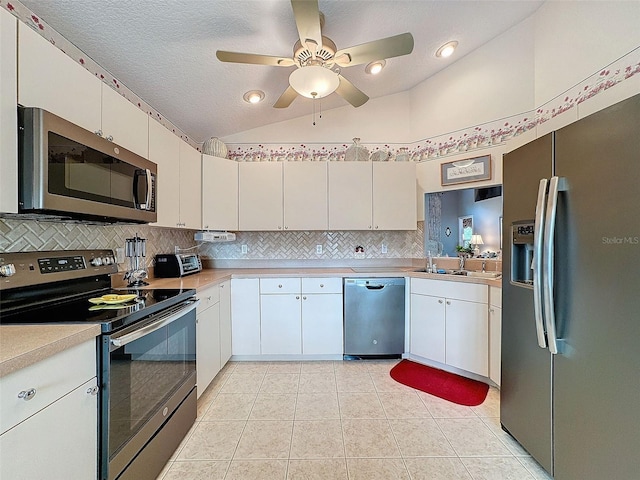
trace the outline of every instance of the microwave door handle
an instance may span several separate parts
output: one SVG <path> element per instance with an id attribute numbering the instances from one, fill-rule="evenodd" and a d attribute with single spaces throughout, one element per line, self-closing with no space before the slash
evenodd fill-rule
<path id="1" fill-rule="evenodd" d="M 566 191 L 566 179 L 555 176 L 550 179 L 545 222 L 543 261 L 543 291 L 545 318 L 549 348 L 549 351 L 553 354 L 559 354 L 557 333 L 556 328 L 554 294 L 553 290 L 554 282 L 555 251 L 554 246 L 558 195 L 558 191 Z"/>
<path id="2" fill-rule="evenodd" d="M 545 220 L 545 203 L 548 184 L 548 179 L 545 178 L 540 180 L 535 213 L 534 236 L 533 258 L 532 262 L 533 278 L 534 314 L 538 345 L 542 348 L 547 348 L 547 343 L 544 326 L 543 305 L 542 282 L 543 244 L 543 235 Z"/>
<path id="3" fill-rule="evenodd" d="M 152 174 L 150 169 L 144 169 L 144 174 L 146 181 L 145 196 L 144 203 L 140 202 L 139 193 L 138 183 L 143 171 L 141 170 L 136 171 L 134 184 L 133 185 L 133 192 L 136 208 L 143 210 L 150 210 L 152 191 L 151 193 L 152 185 Z"/>
<path id="4" fill-rule="evenodd" d="M 119 337 L 110 339 L 111 344 L 116 347 L 121 347 L 126 345 L 160 329 L 177 320 L 197 307 L 201 300 L 197 299 L 196 300 L 190 301 L 183 307 L 176 311 L 175 310 L 165 315 L 160 316 L 156 321 L 132 332 Z"/>

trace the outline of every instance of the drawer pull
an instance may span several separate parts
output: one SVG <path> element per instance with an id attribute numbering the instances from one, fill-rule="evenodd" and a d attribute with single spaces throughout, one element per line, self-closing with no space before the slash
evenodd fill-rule
<path id="1" fill-rule="evenodd" d="M 304 301 L 305 300 L 308 298 L 305 296 L 302 297 Z"/>
<path id="2" fill-rule="evenodd" d="M 301 298 L 298 296 L 295 297 L 297 301 L 299 299 Z"/>
<path id="3" fill-rule="evenodd" d="M 320 284 L 320 288 L 323 288 L 325 286 L 322 284 Z"/>
<path id="4" fill-rule="evenodd" d="M 37 393 L 35 388 L 31 388 L 31 389 L 21 391 L 18 395 L 18 398 L 20 398 L 26 401 L 28 401 L 34 398 L 36 394 Z"/>
<path id="5" fill-rule="evenodd" d="M 97 385 L 89 388 L 88 388 L 86 393 L 92 396 L 96 396 L 98 394 L 99 388 Z"/>
<path id="6" fill-rule="evenodd" d="M 440 299 L 439 301 L 438 299 L 438 303 L 441 304 L 443 303 L 443 300 Z"/>
<path id="7" fill-rule="evenodd" d="M 278 288 L 282 288 L 282 285 L 280 284 L 279 283 Z"/>

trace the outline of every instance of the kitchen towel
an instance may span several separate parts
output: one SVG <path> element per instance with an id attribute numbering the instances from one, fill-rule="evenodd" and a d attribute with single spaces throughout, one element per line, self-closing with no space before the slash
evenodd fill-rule
<path id="1" fill-rule="evenodd" d="M 460 405 L 471 406 L 477 406 L 484 402 L 489 388 L 487 384 L 451 373 L 404 359 L 390 370 L 391 377 L 398 382 L 413 388 L 417 389 Z"/>

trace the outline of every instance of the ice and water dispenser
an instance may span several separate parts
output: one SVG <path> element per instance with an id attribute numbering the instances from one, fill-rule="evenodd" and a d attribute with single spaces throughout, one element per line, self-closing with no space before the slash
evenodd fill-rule
<path id="1" fill-rule="evenodd" d="M 521 286 L 527 286 L 531 287 L 533 284 L 533 274 L 532 265 L 534 250 L 534 221 L 519 221 L 512 223 L 512 229 L 511 227 L 512 239 L 511 266 L 511 283 Z"/>

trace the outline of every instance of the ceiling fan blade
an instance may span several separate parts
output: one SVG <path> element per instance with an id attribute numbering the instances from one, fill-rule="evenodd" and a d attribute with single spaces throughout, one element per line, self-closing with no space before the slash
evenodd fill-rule
<path id="1" fill-rule="evenodd" d="M 414 46 L 414 39 L 410 32 L 386 38 L 339 50 L 334 57 L 337 64 L 342 67 L 347 67 L 367 63 L 376 60 L 380 60 L 410 54 Z"/>
<path id="2" fill-rule="evenodd" d="M 301 44 L 307 47 L 314 55 L 317 50 L 323 44 L 322 40 L 320 18 L 320 14 L 317 0 L 291 0 L 293 12 L 300 39 Z"/>
<path id="3" fill-rule="evenodd" d="M 290 85 L 280 97 L 273 106 L 275 108 L 286 108 L 294 101 L 298 94 Z"/>
<path id="4" fill-rule="evenodd" d="M 224 51 L 218 50 L 216 53 L 216 57 L 223 62 L 251 64 L 277 66 L 281 66 L 285 67 L 294 66 L 295 64 L 294 60 L 291 58 L 244 53 Z"/>
<path id="5" fill-rule="evenodd" d="M 350 103 L 353 107 L 358 107 L 362 105 L 368 101 L 369 97 L 356 87 L 349 81 L 341 75 L 338 75 L 340 82 L 338 87 L 335 92 L 341 96 Z"/>

